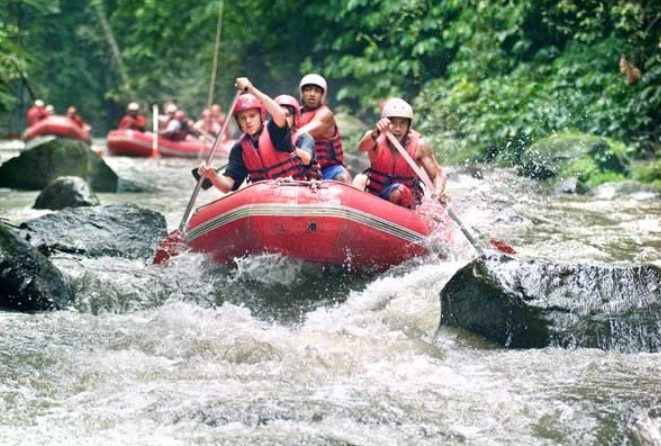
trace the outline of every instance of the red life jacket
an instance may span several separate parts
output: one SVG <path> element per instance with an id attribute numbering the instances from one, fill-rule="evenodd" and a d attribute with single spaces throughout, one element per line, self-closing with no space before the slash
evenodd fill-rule
<path id="1" fill-rule="evenodd" d="M 323 138 L 315 137 L 315 146 L 317 159 L 321 168 L 336 165 L 343 165 L 344 158 L 343 149 L 340 132 L 336 124 L 334 135 L 330 138 Z M 312 121 L 317 112 L 325 108 L 329 109 L 326 105 L 322 105 L 314 110 L 303 110 L 298 120 L 297 128 L 300 128 Z"/>
<path id="2" fill-rule="evenodd" d="M 271 140 L 268 130 L 265 125 L 263 130 L 259 136 L 258 143 L 258 149 L 254 146 L 248 135 L 244 134 L 239 141 L 242 148 L 242 156 L 245 167 L 248 171 L 248 175 L 251 182 L 261 181 L 267 179 L 274 179 L 291 176 L 295 179 L 302 180 L 306 179 L 303 166 L 300 159 L 294 152 L 289 153 L 276 150 Z"/>
<path id="3" fill-rule="evenodd" d="M 385 188 L 394 183 L 399 183 L 409 188 L 413 193 L 418 203 L 422 197 L 422 191 L 420 185 L 420 181 L 414 171 L 403 157 L 397 153 L 396 158 L 388 144 L 386 135 L 382 134 L 377 139 L 377 151 L 376 158 L 371 165 L 369 176 L 369 182 L 368 191 L 375 195 L 379 195 Z M 408 135 L 408 139 L 405 148 L 411 157 L 415 160 L 415 153 L 420 137 L 418 132 L 411 130 Z"/>
<path id="4" fill-rule="evenodd" d="M 48 117 L 48 115 L 45 109 L 38 107 L 34 106 L 27 110 L 27 127 L 29 127 L 44 119 Z"/>
<path id="5" fill-rule="evenodd" d="M 136 115 L 136 117 L 129 115 L 125 115 L 120 121 L 119 126 L 118 124 L 118 129 L 133 130 L 144 132 L 146 129 L 147 122 L 145 117 L 141 115 Z"/>

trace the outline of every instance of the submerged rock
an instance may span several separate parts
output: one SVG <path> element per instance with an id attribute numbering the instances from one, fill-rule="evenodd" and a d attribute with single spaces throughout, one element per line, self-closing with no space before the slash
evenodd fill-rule
<path id="1" fill-rule="evenodd" d="M 16 189 L 39 190 L 44 188 L 55 179 L 62 176 L 76 176 L 85 179 L 95 192 L 116 192 L 118 188 L 118 178 L 114 171 L 94 152 L 85 144 L 79 141 L 61 138 L 57 138 L 32 148 L 22 151 L 20 155 L 7 161 L 0 166 L 0 187 L 7 187 Z"/>
<path id="2" fill-rule="evenodd" d="M 653 265 L 626 268 L 577 264 L 560 264 L 539 260 L 522 261 L 506 256 L 479 257 L 462 268 L 454 275 L 441 292 L 441 325 L 462 327 L 507 347 L 518 348 L 534 348 L 550 346 L 599 348 L 626 352 L 661 351 L 661 269 Z"/>
<path id="3" fill-rule="evenodd" d="M 66 176 L 57 178 L 46 187 L 39 195 L 36 200 L 34 207 L 36 209 L 43 209 L 60 210 L 69 207 L 75 207 L 94 206 L 99 205 L 99 200 L 94 194 L 85 180 L 79 177 Z"/>
<path id="4" fill-rule="evenodd" d="M 71 289 L 67 286 L 61 273 L 48 259 L 22 239 L 15 233 L 0 222 L 0 308 L 4 309 L 22 311 L 37 311 L 59 309 L 65 308 L 72 298 Z"/>
<path id="5" fill-rule="evenodd" d="M 128 203 L 84 208 L 70 208 L 27 221 L 20 226 L 25 237 L 34 246 L 44 251 L 58 250 L 64 252 L 81 254 L 89 257 L 108 256 L 151 259 L 159 243 L 167 234 L 166 222 L 163 214 Z"/>

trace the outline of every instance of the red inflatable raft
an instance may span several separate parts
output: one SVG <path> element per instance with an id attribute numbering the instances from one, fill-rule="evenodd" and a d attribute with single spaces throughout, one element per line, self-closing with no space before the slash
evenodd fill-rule
<path id="1" fill-rule="evenodd" d="M 428 236 L 436 230 L 444 244 L 449 243 L 449 232 L 429 217 L 431 211 L 409 210 L 340 182 L 267 181 L 254 184 L 199 208 L 190 219 L 184 231 L 184 241 L 194 251 L 209 253 L 215 262 L 227 264 L 235 258 L 253 254 L 276 253 L 292 258 L 318 263 L 335 265 L 358 270 L 371 267 L 382 269 L 402 262 L 410 257 L 428 254 L 429 245 Z M 439 212 L 440 207 L 429 205 L 437 208 L 433 212 Z"/>
<path id="2" fill-rule="evenodd" d="M 153 141 L 153 133 L 149 132 L 142 132 L 131 130 L 111 130 L 107 136 L 107 145 L 110 154 L 120 156 L 149 157 L 153 155 L 152 151 Z M 210 149 L 212 144 L 197 140 L 173 141 L 159 137 L 157 143 L 157 154 L 163 157 L 199 158 L 201 151 L 204 156 Z M 227 157 L 231 148 L 235 141 L 233 140 L 222 141 L 216 153 L 216 158 Z"/>
<path id="3" fill-rule="evenodd" d="M 74 139 L 89 143 L 90 139 L 89 133 L 80 127 L 67 117 L 61 116 L 49 116 L 26 129 L 23 135 L 23 140 L 28 141 L 39 136 L 53 136 Z"/>

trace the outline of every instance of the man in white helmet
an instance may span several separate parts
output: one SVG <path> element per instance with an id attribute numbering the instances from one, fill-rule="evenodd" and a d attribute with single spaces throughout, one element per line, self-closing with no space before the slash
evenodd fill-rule
<path id="1" fill-rule="evenodd" d="M 45 105 L 44 101 L 40 99 L 36 99 L 32 107 L 27 110 L 26 115 L 27 120 L 26 121 L 27 127 L 31 127 L 38 122 L 48 117 L 48 114 L 45 109 Z"/>
<path id="2" fill-rule="evenodd" d="M 169 122 L 175 120 L 174 115 L 178 110 L 177 104 L 172 103 L 168 103 L 165 107 L 164 112 L 165 110 L 165 115 L 159 115 L 159 128 L 163 128 L 167 126 Z"/>
<path id="3" fill-rule="evenodd" d="M 322 173 L 322 179 L 329 179 L 351 183 L 351 175 L 343 164 L 344 158 L 342 143 L 340 133 L 335 121 L 332 110 L 324 103 L 327 96 L 327 85 L 325 79 L 317 74 L 306 74 L 299 83 L 299 89 L 303 106 L 298 121 L 298 130 L 295 136 L 306 133 L 312 136 L 315 141 L 316 154 Z"/>
<path id="4" fill-rule="evenodd" d="M 134 130 L 142 132 L 146 132 L 147 122 L 146 118 L 143 115 L 139 113 L 140 108 L 138 103 L 134 102 L 130 102 L 127 107 L 127 112 L 125 116 L 121 119 L 117 129 Z"/>
<path id="5" fill-rule="evenodd" d="M 411 106 L 401 98 L 390 98 L 382 105 L 381 118 L 373 129 L 366 132 L 359 143 L 359 150 L 367 152 L 371 166 L 367 175 L 359 175 L 354 182 L 354 186 L 364 189 L 367 182 L 367 191 L 401 206 L 413 208 L 422 201 L 421 181 L 414 170 L 386 137 L 386 132 L 390 131 L 415 162 L 427 172 L 434 186 L 432 197 L 440 200 L 444 199 L 446 179 L 427 142 L 418 132 L 412 129 L 413 111 Z"/>

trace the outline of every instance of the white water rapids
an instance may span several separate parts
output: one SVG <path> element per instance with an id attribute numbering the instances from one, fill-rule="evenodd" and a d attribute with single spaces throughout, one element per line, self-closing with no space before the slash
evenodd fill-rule
<path id="1" fill-rule="evenodd" d="M 439 291 L 456 270 L 475 254 L 465 242 L 458 241 L 454 260 L 418 259 L 378 275 L 361 276 L 331 271 L 268 256 L 241 260 L 235 269 L 208 266 L 201 256 L 189 254 L 165 268 L 127 259 L 57 256 L 52 260 L 74 283 L 78 302 L 70 310 L 29 315 L 0 311 L 0 445 L 595 445 L 661 445 L 661 356 L 655 353 L 624 354 L 588 349 L 505 350 L 459 330 L 437 329 L 440 315 Z M 561 261 L 630 265 L 661 262 L 661 201 L 650 194 L 609 195 L 610 188 L 590 197 L 561 197 L 543 194 L 536 187 L 506 171 L 495 170 L 480 180 L 461 174 L 450 179 L 456 210 L 466 224 L 515 246 L 521 255 Z M 138 160 L 106 157 L 106 161 L 120 176 L 158 186 L 154 194 L 100 194 L 102 204 L 130 201 L 165 213 L 170 228 L 177 226 L 194 185 L 189 173 L 195 162 L 180 160 Z M 30 209 L 37 193 L 0 190 L 0 214 L 16 224 L 44 213 Z M 208 201 L 215 193 L 203 192 L 197 203 Z"/>

